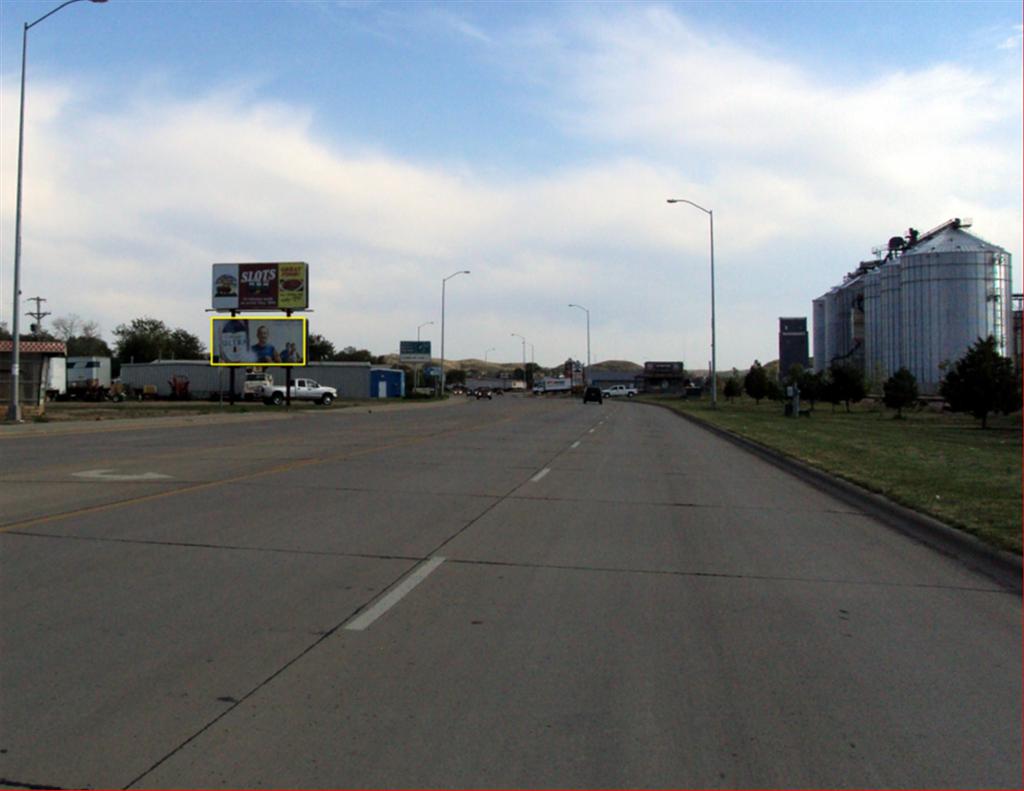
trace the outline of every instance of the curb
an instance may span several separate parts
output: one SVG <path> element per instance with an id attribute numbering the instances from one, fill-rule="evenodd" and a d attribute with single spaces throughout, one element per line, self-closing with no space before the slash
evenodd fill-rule
<path id="1" fill-rule="evenodd" d="M 667 410 L 687 421 L 724 439 L 865 513 L 885 525 L 993 580 L 1003 587 L 1019 595 L 1024 589 L 1024 567 L 1021 556 L 993 547 L 974 536 L 888 499 L 851 482 L 818 469 L 774 449 L 673 409 L 669 405 L 645 402 Z"/>

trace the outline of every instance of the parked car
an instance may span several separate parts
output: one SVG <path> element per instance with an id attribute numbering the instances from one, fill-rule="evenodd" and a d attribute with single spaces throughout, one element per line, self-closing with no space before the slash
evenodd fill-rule
<path id="1" fill-rule="evenodd" d="M 621 396 L 632 397 L 639 394 L 637 388 L 623 384 L 616 384 L 602 390 L 602 395 L 605 397 L 616 397 Z"/>
<path id="2" fill-rule="evenodd" d="M 595 402 L 599 404 L 603 403 L 603 396 L 599 387 L 591 386 L 585 389 L 583 396 L 583 403 L 591 402 Z"/>
<path id="3" fill-rule="evenodd" d="M 311 379 L 300 378 L 293 381 L 290 390 L 290 396 L 292 400 L 302 400 L 313 401 L 324 406 L 329 406 L 337 397 L 337 390 L 332 387 L 323 386 Z M 278 406 L 285 402 L 286 395 L 286 386 L 264 386 L 260 389 L 260 396 L 265 404 Z"/>

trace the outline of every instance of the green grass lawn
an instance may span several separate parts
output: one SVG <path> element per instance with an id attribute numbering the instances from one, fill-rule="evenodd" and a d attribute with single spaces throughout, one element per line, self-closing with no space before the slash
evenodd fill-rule
<path id="1" fill-rule="evenodd" d="M 924 410 L 904 412 L 904 420 L 893 420 L 894 412 L 874 403 L 854 404 L 849 414 L 843 406 L 818 405 L 810 418 L 785 418 L 780 403 L 740 398 L 731 403 L 720 398 L 717 410 L 711 410 L 709 400 L 683 400 L 676 398 L 644 397 L 645 401 L 662 404 L 775 449 L 975 535 L 1000 548 L 1021 553 L 1022 478 L 1021 461 L 1022 447 L 1021 414 L 989 416 L 989 429 L 981 430 L 980 422 L 968 416 Z"/>

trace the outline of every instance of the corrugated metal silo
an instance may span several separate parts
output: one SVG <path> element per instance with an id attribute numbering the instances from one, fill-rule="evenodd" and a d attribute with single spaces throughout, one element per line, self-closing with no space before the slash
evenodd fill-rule
<path id="1" fill-rule="evenodd" d="M 881 335 L 882 325 L 880 309 L 881 273 L 879 269 L 875 269 L 864 275 L 864 321 L 865 329 L 864 346 L 865 374 L 868 379 L 880 382 L 885 380 L 886 375 L 883 364 Z"/>
<path id="2" fill-rule="evenodd" d="M 936 393 L 943 374 L 940 364 L 957 361 L 978 338 L 994 335 L 1005 355 L 1010 334 L 1010 260 L 1006 251 L 963 231 L 958 223 L 951 223 L 924 237 L 900 258 L 900 300 L 902 319 L 900 350 L 903 364 L 915 375 L 921 393 Z"/>
<path id="3" fill-rule="evenodd" d="M 812 304 L 813 326 L 813 371 L 818 372 L 824 371 L 827 366 L 826 361 L 827 357 L 826 348 L 826 294 L 813 300 Z"/>
<path id="4" fill-rule="evenodd" d="M 901 266 L 898 259 L 886 262 L 880 269 L 879 306 L 881 356 L 883 375 L 887 378 L 904 365 L 901 349 L 901 329 L 900 272 Z"/>

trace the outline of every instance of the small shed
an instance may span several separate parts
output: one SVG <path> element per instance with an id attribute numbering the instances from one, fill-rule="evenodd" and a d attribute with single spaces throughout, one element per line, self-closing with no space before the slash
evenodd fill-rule
<path id="1" fill-rule="evenodd" d="M 405 373 L 402 369 L 382 368 L 373 367 L 370 372 L 370 398 L 399 398 L 404 397 L 404 381 Z"/>
<path id="2" fill-rule="evenodd" d="M 55 389 L 62 392 L 66 383 L 57 381 L 52 382 L 60 387 L 53 388 L 50 381 L 63 379 L 64 368 L 63 364 L 66 357 L 66 343 L 58 341 L 31 341 L 21 340 L 19 344 L 19 403 L 24 406 L 41 407 L 45 402 L 47 391 Z M 13 354 L 13 340 L 0 340 L 0 401 L 7 402 L 11 401 L 11 374 Z M 59 358 L 59 366 L 51 361 L 55 358 Z"/>

